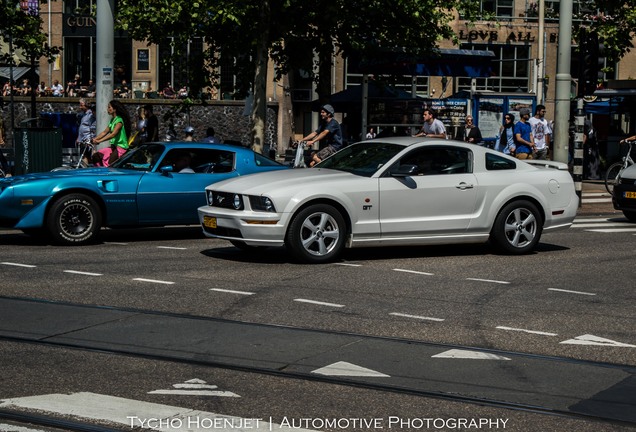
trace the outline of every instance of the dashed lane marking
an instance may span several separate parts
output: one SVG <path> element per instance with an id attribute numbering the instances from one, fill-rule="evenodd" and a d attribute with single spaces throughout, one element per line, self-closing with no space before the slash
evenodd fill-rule
<path id="1" fill-rule="evenodd" d="M 512 283 L 508 281 L 494 280 L 485 279 L 475 278 L 465 278 L 468 280 L 484 282 L 502 284 L 509 284 Z"/>
<path id="2" fill-rule="evenodd" d="M 503 326 L 498 326 L 495 328 L 502 330 L 511 331 L 522 332 L 532 334 L 548 336 L 558 336 L 558 334 L 554 333 L 545 332 L 516 328 L 507 327 Z"/>
<path id="3" fill-rule="evenodd" d="M 395 312 L 391 312 L 393 313 L 389 313 L 389 315 L 393 316 L 423 320 L 441 322 L 445 321 L 445 319 L 439 318 L 429 317 L 414 315 L 407 314 Z"/>
<path id="4" fill-rule="evenodd" d="M 552 291 L 559 292 L 574 294 L 581 295 L 593 296 L 597 295 L 595 293 L 585 292 L 575 291 L 562 289 L 552 288 L 548 288 L 548 291 Z"/>
<path id="5" fill-rule="evenodd" d="M 72 270 L 65 270 L 62 272 L 68 273 L 81 275 L 94 276 L 103 276 L 103 274 L 97 273 L 88 272 Z"/>
<path id="6" fill-rule="evenodd" d="M 162 249 L 177 250 L 186 250 L 188 249 L 184 247 L 180 247 L 162 246 L 157 246 L 158 249 Z"/>
<path id="7" fill-rule="evenodd" d="M 331 307 L 341 308 L 345 307 L 345 305 L 332 303 L 318 301 L 298 298 L 299 299 L 294 299 L 294 301 L 304 303 L 312 304 Z"/>
<path id="8" fill-rule="evenodd" d="M 401 272 L 409 273 L 413 274 L 426 275 L 434 275 L 433 273 L 418 271 L 411 270 L 405 269 L 401 269 L 395 268 L 394 271 Z"/>
<path id="9" fill-rule="evenodd" d="M 209 290 L 219 292 L 234 294 L 243 295 L 252 295 L 256 294 L 254 292 L 250 292 L 234 290 L 224 289 L 217 288 L 213 288 Z"/>
<path id="10" fill-rule="evenodd" d="M 1 262 L 0 264 L 4 265 L 21 267 L 30 268 L 34 268 L 38 266 L 32 265 L 18 263 L 6 262 Z"/>
<path id="11" fill-rule="evenodd" d="M 143 282 L 156 283 L 161 284 L 165 284 L 170 285 L 175 284 L 175 282 L 169 281 L 155 280 L 151 279 L 139 278 L 135 278 L 132 280 Z"/>

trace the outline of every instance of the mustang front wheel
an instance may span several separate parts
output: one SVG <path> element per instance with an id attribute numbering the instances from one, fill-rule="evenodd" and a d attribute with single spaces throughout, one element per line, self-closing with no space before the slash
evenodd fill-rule
<path id="1" fill-rule="evenodd" d="M 532 203 L 528 201 L 523 200 L 509 203 L 501 210 L 496 219 L 491 234 L 491 239 L 504 252 L 517 255 L 531 252 L 538 242 L 541 236 L 543 226 L 541 216 L 536 206 Z"/>
<path id="2" fill-rule="evenodd" d="M 285 243 L 295 257 L 301 261 L 309 263 L 322 263 L 334 260 L 341 252 L 344 247 L 346 232 L 346 225 L 343 217 L 339 211 L 332 206 L 324 204 L 317 204 L 305 208 L 295 216 L 290 225 L 287 233 Z"/>
<path id="3" fill-rule="evenodd" d="M 51 207 L 48 216 L 47 224 L 49 232 L 55 242 L 61 244 L 74 245 L 85 244 L 94 241 L 101 227 L 101 214 L 97 203 L 91 198 L 85 195 L 79 194 L 72 194 L 63 197 L 54 202 Z"/>

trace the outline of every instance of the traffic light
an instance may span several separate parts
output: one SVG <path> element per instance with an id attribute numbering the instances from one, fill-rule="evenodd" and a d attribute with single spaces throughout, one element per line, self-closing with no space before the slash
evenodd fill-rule
<path id="1" fill-rule="evenodd" d="M 597 32 L 586 32 L 582 30 L 580 36 L 580 41 L 579 48 L 581 67 L 581 72 L 579 76 L 579 96 L 589 96 L 593 94 L 596 89 L 599 82 L 603 80 L 604 74 L 602 70 L 605 66 L 605 46 L 602 39 L 599 38 Z"/>

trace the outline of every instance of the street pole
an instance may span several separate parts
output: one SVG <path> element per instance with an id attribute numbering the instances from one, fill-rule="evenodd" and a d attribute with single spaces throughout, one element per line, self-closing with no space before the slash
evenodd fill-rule
<path id="1" fill-rule="evenodd" d="M 545 17 L 545 0 L 539 0 L 538 45 L 538 56 L 536 64 L 536 86 L 537 104 L 544 104 L 544 76 L 543 72 L 544 68 L 544 37 L 545 29 L 544 31 Z"/>
<path id="2" fill-rule="evenodd" d="M 561 0 L 560 5 L 559 36 L 558 45 L 556 85 L 555 123 L 554 160 L 566 163 L 568 162 L 570 105 L 570 92 L 571 78 L 570 69 L 572 32 L 571 34 L 573 3 L 573 0 Z"/>
<path id="3" fill-rule="evenodd" d="M 96 19 L 96 64 L 97 68 L 96 93 L 96 108 L 95 112 L 97 123 L 97 131 L 100 132 L 106 128 L 110 120 L 107 110 L 108 103 L 113 98 L 114 76 L 113 66 L 114 64 L 114 0 L 97 0 Z M 99 147 L 104 147 L 108 145 L 107 142 Z"/>

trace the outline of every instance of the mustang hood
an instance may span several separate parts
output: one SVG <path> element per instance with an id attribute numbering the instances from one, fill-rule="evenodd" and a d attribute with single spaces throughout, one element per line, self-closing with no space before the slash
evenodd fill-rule
<path id="1" fill-rule="evenodd" d="M 277 189 L 294 187 L 301 188 L 310 188 L 318 184 L 324 185 L 325 182 L 332 182 L 337 183 L 345 179 L 349 179 L 355 175 L 345 172 L 320 168 L 306 168 L 304 169 L 295 169 L 275 171 L 244 176 L 216 183 L 207 187 L 212 190 L 251 195 L 262 195 Z"/>

